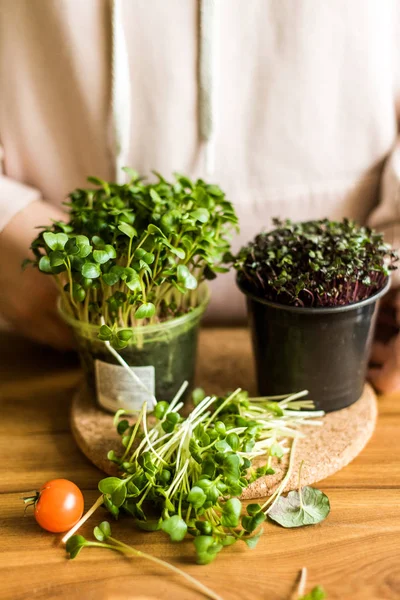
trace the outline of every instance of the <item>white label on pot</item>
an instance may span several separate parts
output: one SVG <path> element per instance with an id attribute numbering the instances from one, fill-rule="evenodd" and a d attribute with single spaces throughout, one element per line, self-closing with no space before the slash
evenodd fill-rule
<path id="1" fill-rule="evenodd" d="M 129 374 L 124 367 L 118 365 L 110 364 L 100 360 L 95 360 L 95 366 L 98 403 L 104 408 L 114 412 L 122 408 L 129 410 L 140 410 L 144 402 L 147 402 L 148 406 L 152 406 L 152 402 L 155 392 L 155 370 L 154 366 L 130 367 L 142 383 L 142 385 L 132 377 Z"/>

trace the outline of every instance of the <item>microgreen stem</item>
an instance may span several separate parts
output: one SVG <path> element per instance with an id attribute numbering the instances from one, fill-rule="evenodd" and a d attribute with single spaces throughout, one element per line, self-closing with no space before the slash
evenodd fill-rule
<path id="1" fill-rule="evenodd" d="M 165 561 L 130 546 L 114 538 L 110 537 L 108 539 L 118 547 L 128 556 L 134 556 L 143 558 L 163 567 L 175 573 L 184 578 L 201 591 L 206 596 L 214 600 L 223 600 L 222 597 L 217 594 L 212 590 L 184 571 Z"/>
<path id="2" fill-rule="evenodd" d="M 166 414 L 173 411 L 188 386 L 188 381 L 184 381 L 167 409 L 165 414 Z"/>
<path id="3" fill-rule="evenodd" d="M 158 453 L 154 448 L 151 442 L 148 434 L 147 425 L 147 413 L 146 409 L 148 403 L 144 402 L 143 407 L 144 409 L 142 418 L 144 435 L 146 440 L 149 447 L 157 458 L 164 464 L 168 464 L 165 461 Z"/>
<path id="4" fill-rule="evenodd" d="M 112 347 L 110 341 L 106 340 L 104 343 L 110 352 L 125 369 L 134 380 L 136 384 L 137 384 L 145 391 L 150 395 L 152 403 L 152 408 L 154 408 L 157 403 L 157 401 L 154 395 L 130 367 L 117 351 Z M 102 325 L 105 324 L 103 316 L 101 319 Z"/>
<path id="5" fill-rule="evenodd" d="M 232 394 L 227 397 L 224 401 L 212 414 L 207 424 L 208 427 L 213 420 L 214 422 L 216 417 L 223 409 L 228 403 L 232 401 L 235 396 L 236 396 L 242 391 L 241 388 L 237 388 Z"/>
<path id="6" fill-rule="evenodd" d="M 65 544 L 71 536 L 75 534 L 78 530 L 91 516 L 103 503 L 103 495 L 101 495 L 92 506 L 82 517 L 64 536 L 61 541 Z"/>
<path id="7" fill-rule="evenodd" d="M 140 413 L 139 413 L 137 421 L 133 430 L 127 446 L 121 460 L 122 463 L 128 455 L 131 448 L 136 437 L 143 415 L 145 408 L 145 404 L 143 404 Z"/>
<path id="8" fill-rule="evenodd" d="M 295 453 L 296 443 L 297 445 L 297 439 L 295 438 L 292 443 L 290 454 L 289 463 L 287 471 L 284 478 L 279 485 L 277 489 L 267 500 L 262 506 L 262 510 L 267 514 L 273 507 L 277 501 L 284 490 L 288 481 L 290 478 L 293 466 Z M 268 507 L 268 506 L 272 501 L 272 504 Z M 267 508 L 269 509 L 265 510 Z"/>
<path id="9" fill-rule="evenodd" d="M 307 568 L 303 566 L 300 572 L 299 582 L 297 592 L 297 596 L 298 598 L 302 597 L 305 593 L 306 584 L 307 580 Z"/>
<path id="10" fill-rule="evenodd" d="M 300 504 L 300 508 L 302 509 L 304 508 L 302 495 L 301 482 L 301 473 L 304 462 L 304 460 L 302 460 L 299 468 L 298 481 L 299 496 Z"/>

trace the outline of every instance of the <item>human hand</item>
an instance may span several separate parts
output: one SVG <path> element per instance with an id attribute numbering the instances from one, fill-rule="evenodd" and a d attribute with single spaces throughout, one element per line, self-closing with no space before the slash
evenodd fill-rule
<path id="1" fill-rule="evenodd" d="M 50 219 L 61 220 L 65 217 L 62 211 L 41 201 L 30 203 L 26 208 L 15 215 L 0 234 L 0 315 L 17 331 L 24 335 L 41 343 L 47 344 L 61 350 L 71 349 L 73 345 L 72 336 L 68 328 L 61 320 L 57 313 L 56 304 L 58 293 L 52 278 L 29 266 L 23 271 L 21 267 L 22 261 L 30 255 L 29 248 L 32 240 L 37 234 L 35 227 L 49 223 Z"/>
<path id="2" fill-rule="evenodd" d="M 400 332 L 399 328 L 400 320 L 400 292 L 396 290 L 392 290 L 385 296 L 380 305 L 377 319 L 376 334 L 372 349 L 371 360 L 371 368 L 369 369 L 368 378 L 377 390 L 384 393 L 390 393 L 400 390 Z"/>

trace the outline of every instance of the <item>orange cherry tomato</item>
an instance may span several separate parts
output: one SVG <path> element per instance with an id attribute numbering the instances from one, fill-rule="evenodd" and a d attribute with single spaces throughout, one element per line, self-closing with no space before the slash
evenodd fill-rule
<path id="1" fill-rule="evenodd" d="M 42 528 L 50 532 L 59 533 L 67 531 L 73 527 L 79 520 L 83 514 L 84 506 L 84 500 L 81 490 L 72 482 L 65 479 L 55 479 L 44 484 L 39 491 L 37 500 L 35 502 L 34 515 L 37 522 Z"/>

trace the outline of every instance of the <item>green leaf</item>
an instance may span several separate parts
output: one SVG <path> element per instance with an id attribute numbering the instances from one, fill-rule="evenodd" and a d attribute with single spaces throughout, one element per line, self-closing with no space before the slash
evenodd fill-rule
<path id="1" fill-rule="evenodd" d="M 105 521 L 103 521 L 100 525 L 95 527 L 93 531 L 93 533 L 95 537 L 99 542 L 103 542 L 107 540 L 111 535 L 111 528 L 109 522 Z"/>
<path id="2" fill-rule="evenodd" d="M 234 480 L 238 480 L 240 476 L 240 457 L 236 454 L 228 454 L 224 456 L 222 466 L 225 476 L 229 477 Z"/>
<path id="3" fill-rule="evenodd" d="M 124 342 L 126 342 L 130 341 L 133 335 L 133 330 L 131 329 L 122 329 L 117 332 L 117 335 L 118 339 Z"/>
<path id="4" fill-rule="evenodd" d="M 153 224 L 150 224 L 147 229 L 148 232 L 155 235 L 162 237 L 160 238 L 165 238 L 165 234 L 163 232 L 160 228 Z"/>
<path id="5" fill-rule="evenodd" d="M 239 436 L 236 433 L 232 432 L 234 433 L 229 433 L 226 438 L 226 442 L 227 442 L 234 452 L 238 451 L 240 447 L 240 440 Z"/>
<path id="6" fill-rule="evenodd" d="M 128 288 L 132 291 L 136 291 L 137 292 L 141 291 L 141 280 L 139 274 L 133 269 L 129 267 L 125 267 L 125 272 L 123 278 L 125 279 L 125 283 Z"/>
<path id="7" fill-rule="evenodd" d="M 182 260 L 184 260 L 186 256 L 186 252 L 183 248 L 175 247 L 165 238 L 166 239 L 162 238 L 164 239 L 160 240 L 162 244 L 166 246 L 173 254 Z"/>
<path id="8" fill-rule="evenodd" d="M 159 401 L 156 405 L 154 409 L 154 414 L 156 418 L 160 420 L 164 417 L 165 413 L 169 406 L 169 404 L 165 401 Z"/>
<path id="9" fill-rule="evenodd" d="M 130 426 L 128 421 L 126 419 L 122 419 L 124 420 L 119 421 L 117 425 L 117 431 L 119 435 L 123 435 L 127 429 L 129 429 Z M 113 458 L 115 455 L 114 451 L 110 451 L 113 452 Z M 128 484 L 129 487 L 129 483 L 131 483 L 130 481 Z"/>
<path id="10" fill-rule="evenodd" d="M 270 455 L 281 459 L 284 453 L 282 447 L 277 443 L 275 443 L 271 445 L 269 452 Z"/>
<path id="11" fill-rule="evenodd" d="M 136 260 L 143 260 L 146 264 L 150 265 L 154 262 L 155 256 L 153 253 L 149 252 L 142 248 L 139 248 L 135 250 L 134 257 Z"/>
<path id="12" fill-rule="evenodd" d="M 119 507 L 124 503 L 126 496 L 127 491 L 125 482 L 117 477 L 109 477 L 100 481 L 98 485 L 99 491 L 110 496 L 111 496 L 111 501 L 114 506 Z"/>
<path id="13" fill-rule="evenodd" d="M 161 529 L 169 535 L 172 542 L 178 542 L 183 540 L 187 532 L 187 526 L 185 522 L 182 518 L 177 515 L 175 515 L 167 519 L 162 522 Z"/>
<path id="14" fill-rule="evenodd" d="M 48 256 L 42 256 L 39 261 L 38 267 L 39 265 L 39 270 L 45 273 L 52 273 L 52 268 L 50 262 L 50 260 Z"/>
<path id="15" fill-rule="evenodd" d="M 115 519 L 118 519 L 119 513 L 119 508 L 112 503 L 109 497 L 105 496 L 103 502 L 104 506 L 110 513 Z"/>
<path id="16" fill-rule="evenodd" d="M 211 523 L 208 521 L 200 520 L 196 520 L 195 525 L 196 525 L 196 529 L 203 535 L 212 535 L 213 531 L 213 527 Z"/>
<path id="17" fill-rule="evenodd" d="M 128 275 L 127 268 L 118 265 L 114 265 L 107 273 L 104 273 L 102 278 L 105 283 L 110 286 L 114 285 L 121 279 L 126 279 Z M 129 269 L 129 273 L 130 271 L 134 272 L 133 269 Z"/>
<path id="18" fill-rule="evenodd" d="M 209 211 L 205 208 L 199 208 L 196 210 L 191 212 L 190 215 L 193 219 L 202 223 L 207 223 L 210 217 L 210 215 Z"/>
<path id="19" fill-rule="evenodd" d="M 92 238 L 92 242 L 96 249 L 103 249 L 105 245 L 105 243 L 103 239 L 99 236 L 95 235 Z M 86 236 L 82 236 L 80 237 L 84 237 Z"/>
<path id="20" fill-rule="evenodd" d="M 126 235 L 131 239 L 137 236 L 137 231 L 132 226 L 127 223 L 123 222 L 120 222 L 118 226 L 119 231 L 120 231 Z"/>
<path id="21" fill-rule="evenodd" d="M 179 264 L 177 268 L 177 275 L 178 283 L 182 285 L 187 289 L 192 290 L 196 289 L 198 284 L 197 280 L 190 272 L 186 265 Z"/>
<path id="22" fill-rule="evenodd" d="M 208 564 L 214 560 L 223 547 L 223 545 L 215 540 L 212 536 L 207 536 L 201 535 L 194 538 L 194 545 L 196 550 L 197 556 L 197 563 L 203 565 Z"/>
<path id="23" fill-rule="evenodd" d="M 196 509 L 197 509 L 201 508 L 206 500 L 207 497 L 204 491 L 201 487 L 195 486 L 194 486 L 189 493 L 187 497 L 187 502 L 188 502 Z"/>
<path id="24" fill-rule="evenodd" d="M 136 319 L 140 319 L 151 318 L 155 313 L 155 307 L 153 303 L 149 302 L 148 303 L 144 303 L 137 309 L 135 313 L 135 317 Z"/>
<path id="25" fill-rule="evenodd" d="M 111 271 L 107 273 L 104 273 L 102 278 L 104 282 L 106 285 L 111 286 L 115 285 L 119 280 L 120 279 L 119 275 L 114 272 Z"/>
<path id="26" fill-rule="evenodd" d="M 75 255 L 79 254 L 79 248 L 77 244 L 76 245 L 75 240 L 74 238 L 70 238 L 65 245 L 64 249 L 67 254 L 70 255 Z"/>
<path id="27" fill-rule="evenodd" d="M 43 238 L 45 242 L 50 249 L 54 251 L 59 250 L 63 250 L 65 245 L 68 241 L 68 235 L 64 233 L 57 233 L 57 234 L 50 232 L 43 232 Z"/>
<path id="28" fill-rule="evenodd" d="M 49 253 L 50 264 L 52 268 L 57 267 L 64 264 L 65 259 L 65 255 L 64 252 L 57 250 L 58 251 L 53 251 Z"/>
<path id="29" fill-rule="evenodd" d="M 95 263 L 87 262 L 83 264 L 81 272 L 84 277 L 88 279 L 93 279 L 98 277 L 101 275 L 101 271 L 99 265 Z"/>
<path id="30" fill-rule="evenodd" d="M 135 181 L 139 179 L 139 174 L 133 168 L 129 167 L 122 167 L 122 170 L 127 173 L 131 180 L 131 181 Z"/>
<path id="31" fill-rule="evenodd" d="M 327 598 L 326 594 L 324 590 L 321 586 L 316 586 L 308 593 L 303 596 L 299 597 L 299 599 L 297 600 L 325 600 L 325 598 Z"/>
<path id="32" fill-rule="evenodd" d="M 152 199 L 156 204 L 160 204 L 162 203 L 162 199 L 161 198 L 155 189 L 150 189 L 150 192 L 149 192 Z"/>
<path id="33" fill-rule="evenodd" d="M 224 194 L 220 188 L 216 185 L 207 185 L 207 189 L 206 187 L 208 193 L 214 196 L 223 196 Z"/>
<path id="34" fill-rule="evenodd" d="M 106 183 L 105 181 L 97 177 L 92 176 L 88 176 L 87 179 L 88 182 L 98 186 L 103 187 Z"/>
<path id="35" fill-rule="evenodd" d="M 83 302 L 84 301 L 86 296 L 86 292 L 84 288 L 79 284 L 75 282 L 73 282 L 73 286 L 72 295 L 75 300 L 79 302 Z"/>
<path id="36" fill-rule="evenodd" d="M 258 542 L 260 538 L 263 533 L 263 529 L 261 529 L 257 534 L 250 537 L 246 537 L 242 538 L 243 540 L 247 545 L 250 549 L 254 549 L 258 543 Z"/>
<path id="37" fill-rule="evenodd" d="M 102 325 L 99 330 L 98 338 L 103 341 L 109 341 L 112 339 L 113 333 L 110 327 L 106 326 L 107 325 Z"/>
<path id="38" fill-rule="evenodd" d="M 248 515 L 253 516 L 258 513 L 262 510 L 261 506 L 257 503 L 250 503 L 246 508 Z"/>
<path id="39" fill-rule="evenodd" d="M 92 247 L 87 237 L 83 235 L 78 235 L 73 238 L 72 238 L 79 249 L 79 253 L 78 254 L 79 258 L 85 258 L 91 253 L 92 249 Z"/>
<path id="40" fill-rule="evenodd" d="M 94 250 L 93 253 L 93 258 L 98 264 L 102 264 L 106 263 L 110 259 L 109 254 L 106 250 Z"/>
<path id="41" fill-rule="evenodd" d="M 242 516 L 242 525 L 245 530 L 250 533 L 251 533 L 256 530 L 259 525 L 264 522 L 266 518 L 264 513 L 263 512 L 259 512 L 252 516 L 245 516 L 247 515 Z"/>
<path id="42" fill-rule="evenodd" d="M 272 412 L 277 416 L 280 417 L 284 416 L 284 413 L 278 402 L 269 402 L 265 403 L 265 408 L 266 408 Z"/>
<path id="43" fill-rule="evenodd" d="M 195 406 L 197 406 L 206 396 L 206 395 L 203 389 L 201 388 L 195 388 L 192 393 L 192 399 Z"/>
<path id="44" fill-rule="evenodd" d="M 74 559 L 84 547 L 88 545 L 87 540 L 83 536 L 79 535 L 74 535 L 69 538 L 66 544 L 66 550 L 69 555 L 69 559 Z"/>
<path id="45" fill-rule="evenodd" d="M 233 545 L 237 540 L 237 538 L 231 535 L 227 535 L 224 537 L 220 538 L 220 542 L 224 547 L 227 546 Z"/>
<path id="46" fill-rule="evenodd" d="M 302 503 L 298 491 L 290 491 L 286 497 L 281 496 L 272 508 L 268 512 L 268 517 L 282 526 L 286 528 L 298 527 L 316 524 L 324 520 L 328 515 L 330 511 L 330 505 L 328 497 L 318 489 L 306 486 L 301 491 Z"/>
<path id="47" fill-rule="evenodd" d="M 231 498 L 225 502 L 222 509 L 222 513 L 221 522 L 224 527 L 233 527 L 233 528 L 238 526 L 241 513 L 242 506 L 240 500 L 237 498 Z"/>

